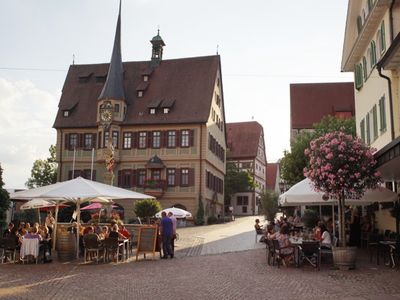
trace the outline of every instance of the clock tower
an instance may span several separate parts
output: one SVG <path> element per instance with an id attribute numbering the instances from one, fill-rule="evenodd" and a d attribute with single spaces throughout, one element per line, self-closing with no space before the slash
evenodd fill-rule
<path id="1" fill-rule="evenodd" d="M 121 1 L 120 1 L 118 18 L 112 54 L 106 80 L 102 90 L 98 99 L 97 110 L 97 118 L 99 135 L 100 139 L 99 144 L 102 148 L 106 148 L 104 152 L 104 157 L 107 169 L 111 174 L 111 185 L 113 176 L 112 170 L 117 162 L 114 158 L 114 153 L 119 146 L 121 131 L 119 124 L 123 122 L 125 118 L 127 107 L 124 89 L 123 67 L 121 53 Z M 112 166 L 109 162 L 112 156 Z"/>

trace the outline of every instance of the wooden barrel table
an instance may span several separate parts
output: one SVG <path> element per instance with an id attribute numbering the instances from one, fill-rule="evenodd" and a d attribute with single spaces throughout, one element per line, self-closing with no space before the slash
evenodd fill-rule
<path id="1" fill-rule="evenodd" d="M 61 261 L 66 261 L 75 259 L 76 255 L 76 238 L 75 234 L 72 233 L 67 231 L 58 231 L 56 239 L 57 239 L 56 248 L 57 246 L 58 259 Z"/>

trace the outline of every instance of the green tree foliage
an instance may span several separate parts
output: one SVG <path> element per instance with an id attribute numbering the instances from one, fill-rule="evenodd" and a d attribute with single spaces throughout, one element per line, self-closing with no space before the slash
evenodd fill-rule
<path id="1" fill-rule="evenodd" d="M 51 184 L 56 183 L 57 179 L 57 172 L 56 153 L 56 149 L 54 145 L 51 145 L 49 149 L 50 157 L 44 160 L 40 159 L 36 160 L 33 165 L 31 172 L 31 176 L 26 183 L 27 188 L 34 188 Z"/>
<path id="2" fill-rule="evenodd" d="M 260 198 L 261 203 L 262 211 L 266 219 L 266 220 L 270 221 L 270 222 L 274 220 L 279 208 L 278 207 L 278 194 L 273 191 L 269 190 L 266 190 L 261 196 L 261 200 Z"/>
<path id="3" fill-rule="evenodd" d="M 149 223 L 150 218 L 153 217 L 158 212 L 162 210 L 160 203 L 160 202 L 154 199 L 142 199 L 144 200 L 139 200 L 135 202 L 134 211 L 136 215 L 136 216 L 141 218 L 146 219 L 147 223 Z"/>
<path id="4" fill-rule="evenodd" d="M 318 220 L 319 219 L 318 212 L 314 210 L 310 209 L 306 209 L 304 212 L 304 214 L 302 220 L 306 228 L 307 228 L 311 229 L 315 227 Z"/>
<path id="5" fill-rule="evenodd" d="M 231 196 L 238 192 L 243 192 L 255 189 L 255 184 L 253 179 L 248 172 L 242 171 L 233 163 L 227 163 L 226 168 L 226 173 L 224 185 L 225 203 L 228 204 L 230 203 Z"/>
<path id="6" fill-rule="evenodd" d="M 198 209 L 196 215 L 195 224 L 198 225 L 203 225 L 205 220 L 204 219 L 204 206 L 201 197 L 199 197 Z"/>
<path id="7" fill-rule="evenodd" d="M 291 151 L 284 151 L 284 156 L 280 162 L 281 170 L 281 177 L 285 180 L 288 185 L 293 185 L 304 179 L 303 170 L 309 165 L 308 159 L 304 154 L 304 150 L 310 146 L 310 142 L 315 139 L 324 135 L 329 132 L 341 130 L 346 133 L 351 134 L 354 138 L 356 135 L 356 127 L 354 118 L 344 120 L 336 118 L 332 116 L 325 116 L 320 122 L 313 125 L 314 132 L 304 132 L 298 135 L 295 140 L 291 142 Z"/>
<path id="8" fill-rule="evenodd" d="M 3 170 L 0 164 L 0 229 L 4 228 L 6 224 L 6 213 L 10 206 L 10 200 L 8 192 L 2 187 L 4 187 L 4 183 L 2 178 Z"/>

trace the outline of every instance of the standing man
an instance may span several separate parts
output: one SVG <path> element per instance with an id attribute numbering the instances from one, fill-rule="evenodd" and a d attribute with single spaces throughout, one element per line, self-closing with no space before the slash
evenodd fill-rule
<path id="1" fill-rule="evenodd" d="M 176 238 L 176 231 L 177 223 L 177 219 L 174 217 L 172 212 L 168 212 L 168 216 L 171 220 L 173 225 L 173 232 L 171 241 L 172 255 L 174 255 L 174 242 Z"/>
<path id="2" fill-rule="evenodd" d="M 169 254 L 171 258 L 173 258 L 174 255 L 172 251 L 171 243 L 173 232 L 173 225 L 172 221 L 167 215 L 165 211 L 162 211 L 161 215 L 162 217 L 160 224 L 160 228 L 163 246 L 163 259 L 167 259 Z"/>

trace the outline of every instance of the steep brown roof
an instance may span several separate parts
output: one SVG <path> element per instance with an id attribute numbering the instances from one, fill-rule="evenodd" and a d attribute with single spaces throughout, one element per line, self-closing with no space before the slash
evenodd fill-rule
<path id="1" fill-rule="evenodd" d="M 220 57 L 218 55 L 200 57 L 166 60 L 161 61 L 160 65 L 149 73 L 149 61 L 123 63 L 124 73 L 124 87 L 127 106 L 127 114 L 123 125 L 144 124 L 204 123 L 208 119 L 216 78 L 220 65 Z M 107 74 L 109 64 L 93 64 L 91 65 L 71 65 L 65 81 L 54 126 L 56 128 L 96 127 L 97 101 L 105 82 L 98 82 L 96 76 Z M 148 104 L 158 99 L 172 101 L 173 105 L 168 114 L 149 114 Z M 149 74 L 148 88 L 144 91 L 143 97 L 137 98 L 137 87 L 143 83 L 143 74 Z M 63 108 L 72 107 L 69 117 L 63 117 Z M 80 74 L 95 74 L 84 81 L 79 79 Z"/>
<path id="2" fill-rule="evenodd" d="M 350 82 L 338 83 L 320 83 L 298 84 L 290 84 L 291 124 L 291 129 L 305 129 L 312 128 L 312 125 L 321 121 L 324 116 L 337 114 L 343 116 L 342 112 L 348 112 L 353 116 L 355 115 L 354 92 L 354 84 Z"/>
<path id="3" fill-rule="evenodd" d="M 263 129 L 261 125 L 255 121 L 250 122 L 226 123 L 227 141 L 229 150 L 228 153 L 228 159 L 253 158 L 257 156 L 258 149 L 260 136 L 264 135 L 263 134 Z"/>
<path id="4" fill-rule="evenodd" d="M 275 189 L 277 173 L 279 165 L 278 163 L 267 163 L 266 170 L 266 188 L 272 190 L 274 190 Z"/>

